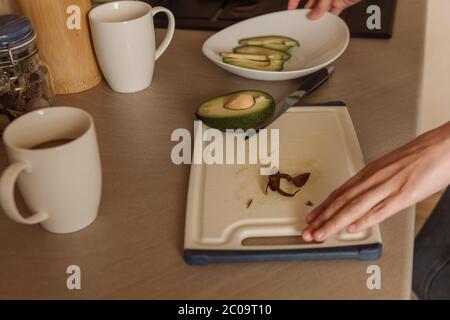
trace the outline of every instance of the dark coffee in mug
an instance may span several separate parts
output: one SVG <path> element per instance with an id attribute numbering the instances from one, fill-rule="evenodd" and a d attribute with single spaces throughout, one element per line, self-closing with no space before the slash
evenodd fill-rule
<path id="1" fill-rule="evenodd" d="M 75 140 L 73 139 L 54 139 L 56 140 L 47 141 L 39 144 L 30 148 L 33 150 L 36 150 L 47 149 L 56 147 L 64 145 L 73 141 Z"/>

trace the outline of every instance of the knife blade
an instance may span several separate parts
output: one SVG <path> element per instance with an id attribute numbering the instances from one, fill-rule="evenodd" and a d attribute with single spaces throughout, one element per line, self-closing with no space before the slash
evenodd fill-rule
<path id="1" fill-rule="evenodd" d="M 305 96 L 309 94 L 319 87 L 325 82 L 329 79 L 334 72 L 335 68 L 333 66 L 329 66 L 307 76 L 298 89 L 290 94 L 281 101 L 276 105 L 275 112 L 272 117 L 265 121 L 262 125 L 256 129 L 259 130 L 264 128 L 271 124 L 287 111 L 290 107 L 294 106 Z"/>

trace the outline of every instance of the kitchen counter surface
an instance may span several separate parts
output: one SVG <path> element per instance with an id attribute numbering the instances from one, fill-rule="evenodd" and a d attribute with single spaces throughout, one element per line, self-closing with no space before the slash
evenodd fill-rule
<path id="1" fill-rule="evenodd" d="M 384 299 L 410 298 L 414 218 L 414 209 L 406 210 L 383 223 L 381 229 L 384 244 L 383 257 L 377 261 L 318 261 L 215 265 L 196 267 L 185 265 L 183 258 L 183 244 L 185 205 L 190 166 L 174 166 L 169 156 L 174 145 L 169 136 L 177 128 L 193 129 L 194 112 L 199 102 L 222 93 L 247 88 L 259 89 L 271 92 L 277 100 L 294 90 L 300 81 L 269 83 L 238 78 L 216 67 L 201 55 L 201 46 L 211 33 L 207 32 L 178 30 L 172 45 L 158 62 L 152 87 L 142 92 L 130 95 L 113 93 L 105 83 L 82 94 L 55 97 L 55 104 L 76 106 L 89 111 L 95 118 L 102 158 L 104 183 L 102 203 L 98 219 L 89 228 L 70 235 L 53 235 L 36 226 L 17 225 L 0 214 L 0 299 L 34 298 L 169 299 Z M 353 39 L 347 51 L 336 63 L 336 73 L 331 80 L 306 99 L 311 102 L 342 100 L 347 103 L 358 134 L 365 158 L 369 161 L 412 139 L 416 132 L 424 40 L 425 2 L 420 0 L 399 0 L 394 37 L 390 40 Z M 69 291 L 66 287 L 66 267 L 77 264 L 82 270 L 82 290 Z M 367 290 L 367 267 L 373 264 L 379 265 L 382 273 L 382 290 Z M 7 166 L 5 153 L 2 147 L 0 153 L 0 168 Z"/>

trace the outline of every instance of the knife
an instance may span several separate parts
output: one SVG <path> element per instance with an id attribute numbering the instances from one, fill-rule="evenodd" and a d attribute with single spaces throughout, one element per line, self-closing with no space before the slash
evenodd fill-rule
<path id="1" fill-rule="evenodd" d="M 276 105 L 275 112 L 272 117 L 265 121 L 262 125 L 257 128 L 257 130 L 265 128 L 276 120 L 282 115 L 291 107 L 295 106 L 303 97 L 309 94 L 319 87 L 325 82 L 329 79 L 334 72 L 335 68 L 333 66 L 329 66 L 307 76 L 298 89 L 290 94 Z"/>

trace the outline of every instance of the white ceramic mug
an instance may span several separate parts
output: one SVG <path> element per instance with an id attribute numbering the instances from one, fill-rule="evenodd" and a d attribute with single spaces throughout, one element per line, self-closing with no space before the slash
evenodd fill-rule
<path id="1" fill-rule="evenodd" d="M 91 10 L 89 15 L 92 37 L 98 62 L 108 83 L 113 90 L 123 93 L 137 92 L 146 89 L 152 83 L 155 61 L 165 52 L 173 37 L 175 29 L 175 19 L 173 15 L 168 9 L 161 7 L 152 8 L 149 4 L 139 1 L 117 1 L 98 6 Z M 166 13 L 169 21 L 168 30 L 158 49 L 155 48 L 155 36 L 153 16 L 160 12 Z"/>
<path id="2" fill-rule="evenodd" d="M 9 125 L 4 132 L 3 138 L 9 160 L 11 164 L 4 172 L 0 180 L 0 203 L 3 210 L 12 220 L 24 224 L 40 224 L 47 230 L 54 233 L 68 233 L 80 230 L 91 224 L 96 219 L 101 197 L 101 187 L 102 183 L 100 157 L 93 119 L 88 113 L 80 109 L 69 107 L 53 107 L 32 112 L 20 117 Z M 27 217 L 22 216 L 16 205 L 14 197 L 14 190 L 16 182 L 23 198 L 34 215 Z M 53 142 L 54 146 L 49 146 L 48 142 Z"/>

